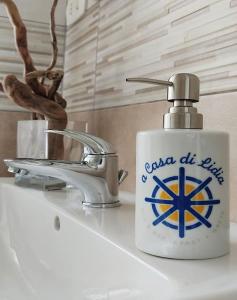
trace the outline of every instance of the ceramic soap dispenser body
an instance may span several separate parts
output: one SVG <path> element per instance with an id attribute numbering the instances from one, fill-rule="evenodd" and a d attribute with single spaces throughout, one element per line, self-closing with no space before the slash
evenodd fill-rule
<path id="1" fill-rule="evenodd" d="M 203 130 L 203 117 L 192 104 L 199 100 L 199 79 L 195 75 L 183 73 L 174 75 L 167 82 L 152 80 L 151 83 L 166 84 L 168 88 L 168 101 L 174 102 L 170 110 L 164 117 L 164 129 L 140 132 L 137 134 L 136 183 L 136 245 L 140 250 L 157 256 L 181 259 L 202 259 L 218 257 L 227 254 L 229 250 L 229 138 L 227 133 L 216 131 Z M 146 79 L 135 78 L 130 81 L 146 81 Z"/>

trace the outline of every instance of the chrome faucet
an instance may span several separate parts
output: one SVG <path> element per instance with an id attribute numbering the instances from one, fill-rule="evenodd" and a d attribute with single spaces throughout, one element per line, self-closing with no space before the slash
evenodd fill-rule
<path id="1" fill-rule="evenodd" d="M 98 137 L 85 133 L 66 129 L 64 130 L 47 130 L 45 132 L 63 135 L 80 142 L 84 145 L 84 149 L 80 162 L 40 159 L 5 159 L 4 162 L 8 167 L 8 171 L 16 174 L 18 178 L 22 178 L 25 176 L 35 176 L 56 178 L 73 185 L 81 190 L 84 194 L 83 204 L 86 206 L 95 207 L 114 207 L 119 205 L 118 192 L 118 188 L 119 186 L 127 176 L 128 172 L 123 170 L 118 170 L 118 156 L 111 145 L 102 139 Z M 57 182 L 57 186 L 61 187 L 65 186 Z"/>

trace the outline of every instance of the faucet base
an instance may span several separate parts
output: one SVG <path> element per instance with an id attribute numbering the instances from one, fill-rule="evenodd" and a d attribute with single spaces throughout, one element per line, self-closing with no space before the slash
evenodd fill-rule
<path id="1" fill-rule="evenodd" d="M 93 208 L 108 208 L 119 207 L 121 205 L 120 201 L 113 202 L 109 203 L 96 203 L 84 202 L 84 201 L 82 202 L 83 206 Z"/>

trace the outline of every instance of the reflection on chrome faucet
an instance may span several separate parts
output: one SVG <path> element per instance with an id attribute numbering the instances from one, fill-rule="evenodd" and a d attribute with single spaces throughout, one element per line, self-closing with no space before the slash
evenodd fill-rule
<path id="1" fill-rule="evenodd" d="M 84 145 L 84 150 L 80 162 L 68 161 L 33 159 L 5 159 L 4 161 L 8 168 L 9 172 L 15 173 L 17 182 L 19 183 L 24 181 L 29 183 L 30 181 L 25 180 L 27 177 L 33 180 L 33 178 L 55 179 L 56 178 L 62 180 L 54 182 L 58 188 L 65 186 L 64 182 L 71 184 L 75 187 L 83 191 L 84 195 L 83 205 L 94 207 L 114 207 L 119 205 L 118 194 L 118 186 L 126 177 L 128 173 L 123 170 L 118 170 L 118 156 L 111 145 L 102 139 L 86 133 L 64 129 L 66 130 L 48 130 L 45 132 L 56 134 L 60 134 L 78 141 Z M 53 189 L 53 183 L 48 185 Z"/>

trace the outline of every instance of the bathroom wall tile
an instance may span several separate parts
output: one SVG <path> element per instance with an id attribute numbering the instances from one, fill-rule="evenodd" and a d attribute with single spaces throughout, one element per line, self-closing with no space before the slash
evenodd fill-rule
<path id="1" fill-rule="evenodd" d="M 94 5 L 96 4 L 97 0 L 87 0 L 87 9 L 88 9 Z"/>
<path id="2" fill-rule="evenodd" d="M 141 1 L 137 0 L 125 1 L 113 1 L 109 3 L 102 0 L 101 3 L 97 60 L 96 93 L 95 107 L 100 108 L 124 105 L 134 103 L 164 99 L 165 91 L 160 87 L 152 87 L 139 84 L 126 84 L 125 77 L 134 76 L 143 76 L 168 79 L 172 73 L 183 72 L 192 72 L 199 75 L 202 83 L 201 88 L 202 94 L 210 94 L 230 90 L 236 90 L 236 74 L 235 70 L 237 64 L 236 47 L 237 29 L 236 31 L 237 10 L 227 0 L 189 1 Z"/>
<path id="3" fill-rule="evenodd" d="M 7 17 L 0 16 L 0 34 L 1 38 L 0 51 L 0 81 L 2 81 L 3 77 L 8 74 L 14 74 L 18 79 L 22 80 L 23 74 L 23 65 L 20 57 L 15 47 L 15 43 L 13 35 L 13 29 Z M 50 38 L 49 24 L 38 22 L 24 20 L 24 21 L 28 31 L 28 43 L 30 51 L 36 67 L 42 70 L 47 68 L 51 61 L 52 52 L 52 48 Z M 57 26 L 56 29 L 58 40 L 59 53 L 56 67 L 61 69 L 63 66 L 64 40 L 65 36 L 65 26 Z M 4 94 L 0 94 L 0 110 L 8 110 L 21 111 L 22 109 L 11 101 L 10 102 Z"/>
<path id="4" fill-rule="evenodd" d="M 0 177 L 10 176 L 3 162 L 3 159 L 8 158 L 12 158 L 16 157 L 16 141 L 17 125 L 17 121 L 20 120 L 26 120 L 30 119 L 30 114 L 26 112 L 6 112 L 0 111 Z"/>
<path id="5" fill-rule="evenodd" d="M 165 99 L 165 90 L 161 87 L 157 87 L 125 82 L 125 78 L 131 76 L 143 76 L 168 79 L 171 74 L 179 72 L 193 72 L 200 76 L 202 84 L 201 89 L 201 94 L 213 94 L 228 91 L 236 91 L 237 43 L 237 7 L 234 0 L 164 0 L 160 1 L 148 0 L 102 0 L 97 4 L 92 5 L 84 17 L 68 30 L 67 38 L 78 45 L 86 40 L 86 45 L 73 51 L 70 42 L 66 45 L 66 69 L 69 64 L 66 74 L 65 85 L 66 89 L 65 94 L 69 100 L 69 111 L 77 111 L 98 108 L 104 108 Z M 93 72 L 96 67 L 96 79 Z M 93 106 L 94 96 L 96 101 Z"/>
<path id="6" fill-rule="evenodd" d="M 83 112 L 71 113 L 69 116 L 70 119 L 87 121 L 92 124 L 90 132 L 96 134 L 113 144 L 118 152 L 120 161 L 119 166 L 129 171 L 129 176 L 121 186 L 121 190 L 135 192 L 135 161 L 136 153 L 135 149 L 136 133 L 142 130 L 147 130 L 162 127 L 163 113 L 167 111 L 169 104 L 165 102 L 152 102 L 154 103 L 138 104 L 121 107 L 96 110 L 93 112 Z M 231 204 L 231 219 L 237 221 L 237 203 L 235 197 L 237 190 L 237 160 L 236 156 L 237 138 L 237 120 L 235 112 L 237 111 L 237 93 L 228 93 L 224 94 L 207 96 L 202 96 L 198 105 L 199 111 L 203 113 L 205 122 L 204 123 L 205 129 L 218 130 L 223 130 L 230 133 L 230 161 L 231 165 L 230 172 Z"/>
<path id="7" fill-rule="evenodd" d="M 78 21 L 67 29 L 66 40 L 64 69 L 65 71 L 63 86 L 63 93 L 68 102 L 68 111 L 77 110 L 79 106 L 81 110 L 85 110 L 92 109 L 94 105 L 95 76 L 96 64 L 97 28 L 99 16 L 99 5 L 97 1 L 96 3 L 91 5 L 84 16 Z"/>

